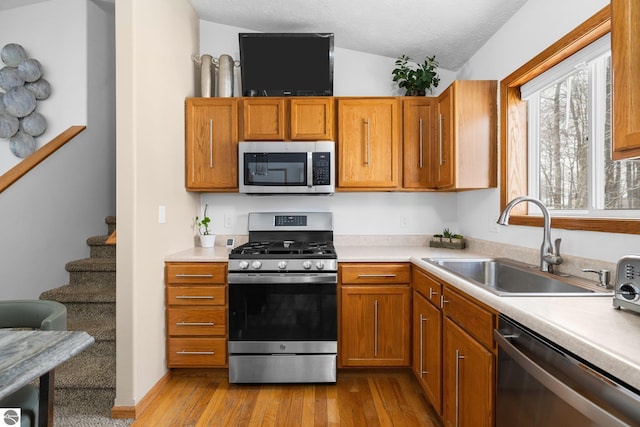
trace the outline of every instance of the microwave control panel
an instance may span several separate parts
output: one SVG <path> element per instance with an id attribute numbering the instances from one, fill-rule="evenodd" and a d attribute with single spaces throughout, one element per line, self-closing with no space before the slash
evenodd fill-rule
<path id="1" fill-rule="evenodd" d="M 331 185 L 331 153 L 327 152 L 315 152 L 312 154 L 313 182 L 313 186 L 322 185 Z"/>

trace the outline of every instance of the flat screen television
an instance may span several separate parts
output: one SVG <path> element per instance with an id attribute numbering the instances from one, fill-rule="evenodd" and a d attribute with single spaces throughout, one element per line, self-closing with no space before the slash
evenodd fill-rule
<path id="1" fill-rule="evenodd" d="M 239 41 L 241 69 L 241 83 L 243 96 L 333 96 L 334 33 L 239 33 Z"/>

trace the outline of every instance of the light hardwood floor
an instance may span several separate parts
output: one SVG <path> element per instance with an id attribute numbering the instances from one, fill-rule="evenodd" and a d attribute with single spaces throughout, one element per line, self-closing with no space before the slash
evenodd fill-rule
<path id="1" fill-rule="evenodd" d="M 418 384 L 410 370 L 375 371 L 361 371 L 355 370 L 339 371 L 337 384 L 271 385 L 243 385 L 229 384 L 226 371 L 214 370 L 192 370 L 182 369 L 173 371 L 171 379 L 140 417 L 133 423 L 131 427 L 152 426 L 182 427 L 191 426 L 272 426 L 282 427 L 293 426 L 347 426 L 362 427 L 411 426 L 442 427 L 439 419 L 432 408 L 427 402 Z"/>

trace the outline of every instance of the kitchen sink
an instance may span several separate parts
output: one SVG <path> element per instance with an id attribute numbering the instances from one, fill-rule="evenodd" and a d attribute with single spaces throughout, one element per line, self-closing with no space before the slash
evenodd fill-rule
<path id="1" fill-rule="evenodd" d="M 538 266 L 534 266 L 506 258 L 457 259 L 452 258 L 423 258 L 423 260 L 467 280 L 475 285 L 499 296 L 613 296 L 613 291 L 597 286 L 593 283 L 575 276 L 546 273 L 539 270 Z"/>

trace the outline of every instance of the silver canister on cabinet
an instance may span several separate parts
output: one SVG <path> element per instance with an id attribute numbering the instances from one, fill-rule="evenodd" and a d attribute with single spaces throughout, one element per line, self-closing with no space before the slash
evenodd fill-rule
<path id="1" fill-rule="evenodd" d="M 233 97 L 234 77 L 234 60 L 230 55 L 222 54 L 215 62 L 217 69 L 218 67 L 217 86 L 217 97 Z"/>
<path id="2" fill-rule="evenodd" d="M 206 54 L 201 55 L 193 55 L 194 62 L 200 66 L 200 83 L 201 97 L 211 97 L 212 93 L 212 66 L 214 63 L 213 56 Z"/>

